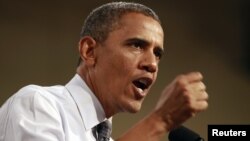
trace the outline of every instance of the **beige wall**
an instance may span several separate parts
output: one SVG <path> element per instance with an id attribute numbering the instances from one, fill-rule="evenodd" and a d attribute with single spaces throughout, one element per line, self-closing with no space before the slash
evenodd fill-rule
<path id="1" fill-rule="evenodd" d="M 159 1 L 139 0 L 143 3 L 153 8 L 160 15 L 166 35 L 165 40 L 165 45 L 166 53 L 160 65 L 159 79 L 146 100 L 140 113 L 134 115 L 126 114 L 121 114 L 114 117 L 114 137 L 116 137 L 149 112 L 153 107 L 163 87 L 171 81 L 178 74 L 197 70 L 202 72 L 205 78 L 204 81 L 207 85 L 207 89 L 210 96 L 209 104 L 209 109 L 203 113 L 185 123 L 185 125 L 202 135 L 203 137 L 207 137 L 207 124 L 250 124 L 250 91 L 250 72 L 245 71 L 242 61 L 242 55 L 250 55 L 245 53 L 242 46 L 242 30 L 241 9 L 239 1 L 232 2 L 225 0 L 218 1 L 214 0 L 208 2 L 186 1 L 174 1 L 166 0 L 166 2 Z M 83 20 L 91 9 L 103 3 L 101 0 L 94 0 L 86 2 L 78 0 L 69 2 L 63 1 L 38 1 L 26 0 L 22 1 L 14 0 L 1 0 L 0 5 L 0 105 L 20 88 L 28 84 L 50 85 L 59 84 L 65 84 L 74 74 L 78 56 L 77 51 L 77 43 Z"/>

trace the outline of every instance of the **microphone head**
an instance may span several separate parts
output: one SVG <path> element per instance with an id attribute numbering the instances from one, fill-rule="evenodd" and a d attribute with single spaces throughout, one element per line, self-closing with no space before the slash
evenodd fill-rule
<path id="1" fill-rule="evenodd" d="M 176 128 L 171 131 L 170 132 L 168 137 L 170 141 L 203 141 L 205 140 L 201 138 L 198 134 L 187 128 L 183 126 L 180 126 Z"/>

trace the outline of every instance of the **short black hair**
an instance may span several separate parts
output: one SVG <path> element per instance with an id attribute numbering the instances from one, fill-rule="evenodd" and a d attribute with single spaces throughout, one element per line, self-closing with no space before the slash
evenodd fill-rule
<path id="1" fill-rule="evenodd" d="M 106 40 L 110 32 L 114 30 L 119 27 L 119 22 L 122 16 L 128 13 L 133 13 L 131 12 L 139 13 L 143 14 L 143 15 L 151 17 L 155 20 L 161 23 L 159 18 L 158 16 L 153 10 L 146 6 L 138 3 L 130 2 L 111 2 L 100 6 L 93 10 L 88 16 L 85 20 L 79 37 L 90 36 L 98 42 L 101 43 Z M 80 57 L 78 64 L 78 66 L 81 62 L 81 59 Z"/>

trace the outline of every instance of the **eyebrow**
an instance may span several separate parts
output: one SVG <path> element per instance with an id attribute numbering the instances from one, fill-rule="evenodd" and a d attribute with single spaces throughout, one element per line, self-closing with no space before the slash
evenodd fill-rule
<path id="1" fill-rule="evenodd" d="M 144 46 L 151 44 L 147 41 L 143 39 L 139 38 L 134 37 L 136 38 L 131 38 L 126 40 L 125 43 L 132 43 L 136 42 L 142 44 Z"/>

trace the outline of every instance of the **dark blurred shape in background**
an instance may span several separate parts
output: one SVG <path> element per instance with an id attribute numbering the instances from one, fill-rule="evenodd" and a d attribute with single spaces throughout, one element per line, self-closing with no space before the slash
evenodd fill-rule
<path id="1" fill-rule="evenodd" d="M 241 0 L 241 9 L 240 7 L 241 13 L 241 44 L 243 49 L 242 50 L 242 63 L 244 68 L 250 77 L 250 1 L 248 0 Z"/>

